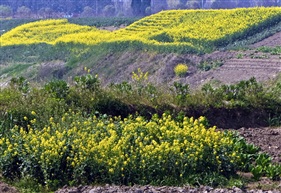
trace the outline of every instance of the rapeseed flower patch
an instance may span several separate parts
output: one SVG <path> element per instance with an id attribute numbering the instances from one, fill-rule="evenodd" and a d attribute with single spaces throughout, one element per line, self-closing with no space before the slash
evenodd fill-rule
<path id="1" fill-rule="evenodd" d="M 49 118 L 49 123 L 43 128 L 36 128 L 36 122 L 31 123 L 28 132 L 23 128 L 16 126 L 11 130 L 11 135 L 0 137 L 0 171 L 4 171 L 6 166 L 15 164 L 23 175 L 27 175 L 43 181 L 46 185 L 50 186 L 52 181 L 60 180 L 62 175 L 69 181 L 76 180 L 86 182 L 129 183 L 150 183 L 156 179 L 164 180 L 169 178 L 182 182 L 190 175 L 202 172 L 215 172 L 221 175 L 231 172 L 235 173 L 240 165 L 239 149 L 235 146 L 235 142 L 232 134 L 217 131 L 215 127 L 207 128 L 205 118 L 201 117 L 197 119 L 186 117 L 180 122 L 173 119 L 170 115 L 164 114 L 160 117 L 154 115 L 151 120 L 147 120 L 142 117 L 129 117 L 122 119 L 118 117 L 111 118 L 95 117 L 84 117 L 79 113 L 68 112 L 64 114 L 62 118 L 55 122 L 53 117 Z"/>

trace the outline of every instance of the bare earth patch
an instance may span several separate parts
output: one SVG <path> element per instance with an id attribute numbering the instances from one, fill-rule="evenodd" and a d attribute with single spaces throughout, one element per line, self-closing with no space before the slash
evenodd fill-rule
<path id="1" fill-rule="evenodd" d="M 12 187 L 5 183 L 1 182 L 0 183 L 0 193 L 19 193 L 18 189 L 17 191 L 16 188 Z"/>
<path id="2" fill-rule="evenodd" d="M 237 130 L 241 136 L 245 138 L 248 143 L 251 143 L 261 148 L 261 151 L 268 153 L 272 158 L 274 162 L 280 163 L 281 165 L 281 129 L 280 127 L 278 128 L 242 128 Z"/>

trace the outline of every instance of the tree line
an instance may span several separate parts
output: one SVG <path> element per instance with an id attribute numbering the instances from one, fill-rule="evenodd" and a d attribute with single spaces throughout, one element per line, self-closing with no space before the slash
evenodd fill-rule
<path id="1" fill-rule="evenodd" d="M 2 0 L 0 4 L 0 17 L 35 17 L 39 18 L 62 17 L 74 17 L 79 16 L 83 17 L 102 16 L 145 16 L 166 9 L 211 9 L 225 9 L 239 7 L 271 6 L 281 6 L 281 0 L 21 0 L 17 1 L 13 0 Z"/>

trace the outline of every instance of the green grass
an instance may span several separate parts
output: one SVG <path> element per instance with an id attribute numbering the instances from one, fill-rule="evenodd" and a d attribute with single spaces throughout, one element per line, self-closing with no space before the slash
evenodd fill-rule
<path id="1" fill-rule="evenodd" d="M 92 17 L 90 18 L 71 18 L 67 20 L 71 23 L 82 25 L 92 26 L 99 27 L 106 27 L 111 26 L 118 27 L 122 25 L 127 26 L 140 19 L 141 18 L 129 17 Z"/>
<path id="2" fill-rule="evenodd" d="M 12 65 L 8 65 L 7 67 L 2 67 L 0 70 L 0 76 L 4 76 L 2 75 L 9 76 L 18 76 L 18 75 L 23 73 L 25 71 L 31 66 L 33 66 L 33 64 L 16 64 Z"/>
<path id="3" fill-rule="evenodd" d="M 20 25 L 34 21 L 36 21 L 36 19 L 6 19 L 4 20 L 0 20 L 0 35 L 4 34 L 3 33 L 7 32 L 12 29 Z"/>
<path id="4" fill-rule="evenodd" d="M 272 25 L 265 29 L 244 39 L 238 40 L 224 47 L 220 48 L 220 50 L 238 50 L 249 49 L 250 45 L 251 45 L 260 41 L 277 33 L 281 31 L 281 22 L 278 22 L 274 25 Z"/>

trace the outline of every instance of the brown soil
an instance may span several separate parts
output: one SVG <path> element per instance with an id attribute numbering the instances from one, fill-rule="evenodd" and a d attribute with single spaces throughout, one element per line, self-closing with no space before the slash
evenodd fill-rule
<path id="1" fill-rule="evenodd" d="M 1 182 L 0 183 L 0 193 L 19 193 L 18 189 L 17 191 L 16 188 L 12 187 L 5 183 Z"/>
<path id="2" fill-rule="evenodd" d="M 251 143 L 261 148 L 261 151 L 268 153 L 272 158 L 274 162 L 280 163 L 281 165 L 281 129 L 280 127 L 278 128 L 242 128 L 237 130 L 241 136 L 245 138 L 247 142 Z"/>

